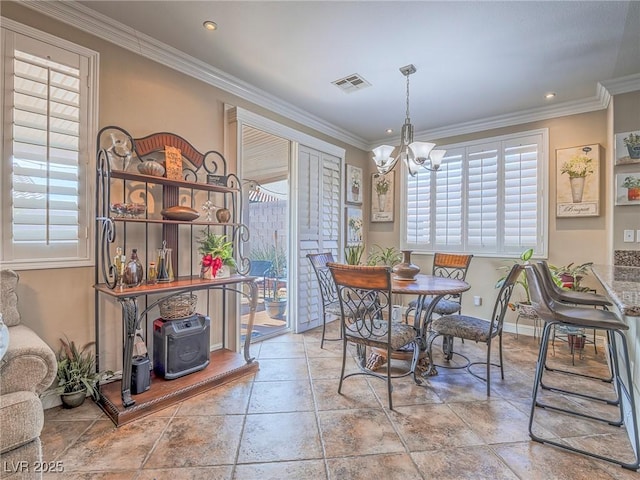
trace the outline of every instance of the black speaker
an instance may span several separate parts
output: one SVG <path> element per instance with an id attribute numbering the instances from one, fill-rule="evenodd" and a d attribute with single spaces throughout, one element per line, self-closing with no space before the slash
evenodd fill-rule
<path id="1" fill-rule="evenodd" d="M 145 355 L 143 356 L 137 356 L 133 357 L 132 362 L 131 387 L 131 394 L 135 395 L 142 393 L 150 389 L 150 359 Z"/>
<path id="2" fill-rule="evenodd" d="M 210 361 L 210 317 L 197 314 L 185 319 L 173 320 L 158 319 L 154 321 L 154 373 L 166 379 L 174 379 L 206 368 Z"/>

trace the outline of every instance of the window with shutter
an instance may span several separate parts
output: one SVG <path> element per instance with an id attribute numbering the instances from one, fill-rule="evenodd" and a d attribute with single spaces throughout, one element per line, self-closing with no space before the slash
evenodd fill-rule
<path id="1" fill-rule="evenodd" d="M 2 262 L 15 268 L 33 268 L 86 265 L 91 264 L 90 233 L 92 207 L 89 192 L 91 137 L 96 123 L 91 107 L 94 103 L 95 88 L 91 88 L 97 56 L 69 43 L 13 23 L 9 27 L 3 22 L 3 122 L 10 127 L 3 129 L 4 157 L 9 160 L 2 163 Z"/>
<path id="2" fill-rule="evenodd" d="M 546 255 L 547 241 L 545 232 L 547 196 L 547 130 L 540 130 L 444 147 L 448 151 L 439 170 L 434 173 L 423 171 L 414 177 L 406 176 L 405 229 L 404 247 L 420 251 L 455 251 L 491 255 L 503 255 L 520 254 L 524 249 L 533 248 L 537 254 Z"/>

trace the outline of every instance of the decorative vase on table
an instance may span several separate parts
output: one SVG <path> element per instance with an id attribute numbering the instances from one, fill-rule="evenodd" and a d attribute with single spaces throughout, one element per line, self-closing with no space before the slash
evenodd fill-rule
<path id="1" fill-rule="evenodd" d="M 402 250 L 402 262 L 393 267 L 393 277 L 395 280 L 408 281 L 413 281 L 416 275 L 420 272 L 420 268 L 416 265 L 411 262 L 411 256 L 412 250 Z"/>

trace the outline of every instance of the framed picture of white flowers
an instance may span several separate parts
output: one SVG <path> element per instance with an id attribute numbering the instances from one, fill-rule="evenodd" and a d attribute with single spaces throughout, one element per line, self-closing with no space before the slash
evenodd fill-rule
<path id="1" fill-rule="evenodd" d="M 363 244 L 363 222 L 362 209 L 358 207 L 345 207 L 346 241 L 346 246 L 355 246 Z"/>
<path id="2" fill-rule="evenodd" d="M 362 168 L 347 164 L 346 167 L 346 180 L 345 184 L 346 188 L 346 203 L 362 205 L 363 189 L 363 185 L 362 181 L 363 177 L 363 172 Z"/>
<path id="3" fill-rule="evenodd" d="M 639 131 L 619 133 L 615 135 L 615 165 L 635 164 L 640 163 L 640 129 Z"/>
<path id="4" fill-rule="evenodd" d="M 395 172 L 392 171 L 385 174 L 376 173 L 372 174 L 371 197 L 371 222 L 394 222 L 394 176 Z"/>
<path id="5" fill-rule="evenodd" d="M 600 144 L 582 146 L 556 150 L 557 165 L 556 170 L 556 217 L 579 217 L 598 216 L 600 199 L 599 187 L 600 181 Z"/>

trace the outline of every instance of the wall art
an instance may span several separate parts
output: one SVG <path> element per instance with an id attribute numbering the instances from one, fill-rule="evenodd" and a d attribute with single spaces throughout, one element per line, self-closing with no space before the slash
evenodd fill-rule
<path id="1" fill-rule="evenodd" d="M 556 172 L 556 193 L 557 217 L 577 217 L 598 216 L 600 200 L 599 195 L 600 173 L 600 148 L 598 144 L 556 150 L 557 167 Z"/>
<path id="2" fill-rule="evenodd" d="M 346 202 L 354 204 L 362 204 L 363 190 L 363 185 L 362 180 L 363 176 L 363 172 L 362 168 L 346 164 L 346 178 L 345 182 L 346 190 Z"/>
<path id="3" fill-rule="evenodd" d="M 640 163 L 640 129 L 639 131 L 620 133 L 615 135 L 615 165 L 633 164 Z"/>
<path id="4" fill-rule="evenodd" d="M 635 172 L 616 174 L 615 195 L 615 205 L 640 205 L 640 171 Z"/>
<path id="5" fill-rule="evenodd" d="M 358 207 L 345 207 L 345 214 L 346 236 L 346 246 L 353 246 L 363 244 L 363 224 L 362 209 Z"/>
<path id="6" fill-rule="evenodd" d="M 395 172 L 391 171 L 383 175 L 378 173 L 372 174 L 371 189 L 371 222 L 394 222 L 394 191 L 395 185 L 394 178 Z"/>

